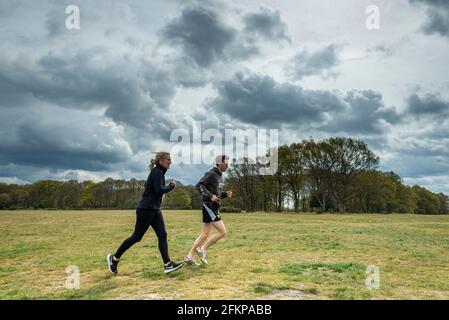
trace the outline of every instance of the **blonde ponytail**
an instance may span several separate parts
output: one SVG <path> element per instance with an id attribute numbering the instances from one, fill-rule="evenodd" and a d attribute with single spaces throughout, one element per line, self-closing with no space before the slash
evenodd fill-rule
<path id="1" fill-rule="evenodd" d="M 151 159 L 150 166 L 149 164 L 149 169 L 152 170 L 160 161 L 161 160 L 166 159 L 170 157 L 170 153 L 166 152 L 155 152 L 156 155 L 154 159 Z"/>

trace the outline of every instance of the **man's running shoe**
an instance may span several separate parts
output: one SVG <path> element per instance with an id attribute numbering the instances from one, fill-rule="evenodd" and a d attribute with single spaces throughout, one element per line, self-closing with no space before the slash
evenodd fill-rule
<path id="1" fill-rule="evenodd" d="M 194 257 L 190 258 L 186 256 L 184 259 L 184 262 L 188 265 L 195 266 L 199 266 L 200 264 L 196 262 L 194 258 L 192 258 Z"/>
<path id="2" fill-rule="evenodd" d="M 198 248 L 196 248 L 196 252 L 198 255 L 202 263 L 206 265 L 208 264 L 208 263 L 206 255 L 207 257 L 207 251 L 203 249 L 204 250 L 202 250 Z"/>
<path id="3" fill-rule="evenodd" d="M 112 274 L 117 275 L 117 269 L 119 261 L 113 259 L 113 255 L 112 254 L 108 254 L 107 257 L 107 261 L 109 270 Z"/>
<path id="4" fill-rule="evenodd" d="M 171 261 L 168 265 L 164 265 L 164 271 L 166 274 L 170 273 L 179 269 L 183 266 L 183 263 L 179 263 L 173 262 Z"/>

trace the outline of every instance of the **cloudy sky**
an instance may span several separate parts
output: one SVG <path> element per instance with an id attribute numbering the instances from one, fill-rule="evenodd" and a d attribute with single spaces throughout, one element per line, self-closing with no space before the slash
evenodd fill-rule
<path id="1" fill-rule="evenodd" d="M 420 184 L 435 192 L 449 192 L 449 0 L 383 0 L 173 1 L 138 0 L 55 1 L 16 1 L 0 0 L 0 181 L 11 183 L 27 183 L 42 179 L 102 180 L 107 177 L 146 179 L 146 168 L 153 151 L 171 148 L 170 135 L 176 128 L 189 128 L 193 121 L 203 121 L 204 128 L 278 129 L 280 143 L 289 143 L 311 137 L 318 139 L 333 136 L 357 137 L 364 140 L 381 158 L 381 169 L 398 172 L 408 184 Z M 205 169 L 205 165 L 175 166 L 168 175 L 186 183 L 194 183 Z M 67 29 L 65 8 L 76 4 L 80 10 L 80 29 Z M 368 28 L 372 11 L 366 12 L 370 4 L 379 7 L 379 29 Z"/>

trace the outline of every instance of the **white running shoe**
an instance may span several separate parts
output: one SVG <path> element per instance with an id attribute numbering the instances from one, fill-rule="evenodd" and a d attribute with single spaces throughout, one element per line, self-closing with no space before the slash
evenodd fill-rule
<path id="1" fill-rule="evenodd" d="M 108 254 L 106 258 L 107 260 L 109 270 L 112 274 L 117 275 L 117 269 L 119 261 L 113 259 L 113 255 L 112 254 Z"/>
<path id="2" fill-rule="evenodd" d="M 186 256 L 184 259 L 184 262 L 188 265 L 195 266 L 199 266 L 200 264 L 196 262 L 194 258 L 192 258 L 194 257 L 190 258 Z"/>
<path id="3" fill-rule="evenodd" d="M 208 264 L 207 257 L 207 252 L 206 250 L 202 250 L 198 248 L 196 248 L 196 252 L 198 255 L 202 263 L 206 265 Z"/>

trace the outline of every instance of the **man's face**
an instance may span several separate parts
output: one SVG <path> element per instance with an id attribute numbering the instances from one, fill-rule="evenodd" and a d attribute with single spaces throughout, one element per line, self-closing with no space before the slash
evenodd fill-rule
<path id="1" fill-rule="evenodd" d="M 226 159 L 222 162 L 224 163 L 219 164 L 218 167 L 221 172 L 225 172 L 227 170 L 228 166 L 228 160 Z"/>

